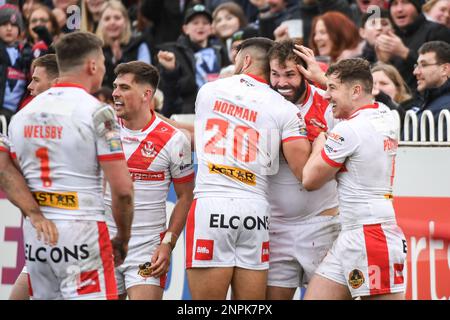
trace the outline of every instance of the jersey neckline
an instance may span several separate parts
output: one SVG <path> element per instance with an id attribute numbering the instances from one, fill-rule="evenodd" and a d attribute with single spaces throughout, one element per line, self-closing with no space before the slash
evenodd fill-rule
<path id="1" fill-rule="evenodd" d="M 258 81 L 259 82 L 263 83 L 268 85 L 269 84 L 266 80 L 261 77 L 255 75 L 253 74 L 247 73 L 244 75 L 246 75 Z"/>
<path id="2" fill-rule="evenodd" d="M 74 83 L 67 82 L 63 82 L 61 83 L 57 83 L 52 86 L 53 87 L 73 87 L 82 89 L 86 91 L 87 92 L 86 88 L 81 85 Z"/>
<path id="3" fill-rule="evenodd" d="M 361 110 L 368 109 L 377 109 L 379 106 L 377 102 L 375 102 L 375 103 L 363 106 L 354 111 L 347 119 L 351 119 L 357 116 Z"/>

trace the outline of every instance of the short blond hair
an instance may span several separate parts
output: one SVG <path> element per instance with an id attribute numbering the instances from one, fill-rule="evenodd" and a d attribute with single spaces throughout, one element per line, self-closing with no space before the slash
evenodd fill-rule
<path id="1" fill-rule="evenodd" d="M 371 69 L 372 74 L 378 71 L 382 71 L 394 84 L 396 88 L 396 94 L 393 100 L 397 103 L 401 103 L 412 98 L 410 91 L 406 83 L 396 68 L 392 65 L 380 62 L 376 62 Z"/>

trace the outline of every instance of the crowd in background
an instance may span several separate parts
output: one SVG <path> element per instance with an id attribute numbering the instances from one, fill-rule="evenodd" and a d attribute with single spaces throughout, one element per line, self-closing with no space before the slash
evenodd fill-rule
<path id="1" fill-rule="evenodd" d="M 0 0 L 0 113 L 8 120 L 30 100 L 27 87 L 31 80 L 31 64 L 34 59 L 53 51 L 52 43 L 65 33 L 81 30 L 94 33 L 103 40 L 106 70 L 101 95 L 110 102 L 115 69 L 119 63 L 139 60 L 157 66 L 161 74 L 160 91 L 155 102 L 156 108 L 166 116 L 182 113 L 194 113 L 194 103 L 198 89 L 205 83 L 234 72 L 233 63 L 237 45 L 248 37 L 261 36 L 281 41 L 292 36 L 288 21 L 298 22 L 295 37 L 301 37 L 304 45 L 312 49 L 324 72 L 331 63 L 350 57 L 362 57 L 373 63 L 374 95 L 392 109 L 398 110 L 402 118 L 407 110 L 413 110 L 419 114 L 428 108 L 437 115 L 442 109 L 450 109 L 450 50 L 450 0 L 390 0 L 237 0 L 233 1 L 213 0 L 44 0 Z M 431 41 L 432 61 L 418 62 L 421 48 L 424 55 L 430 52 L 420 47 Z M 444 70 L 438 69 L 444 65 L 448 66 Z"/>

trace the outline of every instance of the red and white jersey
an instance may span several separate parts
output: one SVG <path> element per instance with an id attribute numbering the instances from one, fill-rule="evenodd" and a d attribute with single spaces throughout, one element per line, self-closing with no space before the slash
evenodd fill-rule
<path id="1" fill-rule="evenodd" d="M 8 138 L 4 135 L 0 133 L 0 152 L 4 152 L 9 154 L 10 152 L 10 146 L 11 144 Z"/>
<path id="2" fill-rule="evenodd" d="M 360 108 L 347 119 L 338 123 L 328 136 L 325 146 L 321 153 L 322 157 L 329 165 L 341 168 L 337 175 L 341 221 L 344 228 L 351 228 L 363 225 L 395 221 L 395 215 L 392 203 L 392 188 L 394 176 L 395 160 L 398 144 L 397 125 L 389 109 L 375 103 Z"/>
<path id="3" fill-rule="evenodd" d="M 33 193 L 45 216 L 50 219 L 104 220 L 103 180 L 99 161 L 108 161 L 124 159 L 117 124 L 114 117 L 114 112 L 111 107 L 102 103 L 87 92 L 80 86 L 73 84 L 58 84 L 34 98 L 28 105 L 14 116 L 9 127 L 9 137 L 12 143 L 11 149 L 13 157 L 17 158 L 28 185 Z"/>
<path id="4" fill-rule="evenodd" d="M 275 174 L 278 170 L 278 157 L 282 141 L 306 138 L 306 129 L 302 118 L 297 108 L 272 89 L 264 80 L 250 75 L 235 75 L 228 78 L 221 79 L 205 84 L 198 92 L 196 103 L 195 131 L 196 151 L 198 159 L 198 172 L 196 180 L 195 198 L 208 197 L 256 198 L 267 199 L 268 175 Z"/>
<path id="5" fill-rule="evenodd" d="M 317 215 L 327 209 L 333 208 L 338 206 L 338 199 L 336 185 L 336 180 L 331 180 L 319 189 L 314 191 L 306 191 L 290 169 L 288 164 L 283 155 L 281 155 L 279 172 L 269 178 L 269 202 L 271 206 L 271 216 L 283 219 L 294 220 L 298 220 L 307 219 Z M 328 132 L 328 123 L 325 115 L 329 111 L 328 102 L 324 97 L 324 91 L 306 83 L 306 92 L 305 103 L 297 105 L 306 124 L 308 138 L 311 142 L 315 140 L 318 135 L 321 131 Z"/>
<path id="6" fill-rule="evenodd" d="M 148 234 L 149 230 L 159 232 L 166 230 L 166 201 L 169 189 L 170 183 L 184 183 L 194 180 L 194 175 L 190 143 L 183 133 L 166 122 L 157 117 L 153 114 L 152 118 L 147 126 L 141 130 L 131 130 L 120 124 L 120 136 L 131 177 L 134 185 L 134 216 L 132 226 L 132 234 Z M 107 206 L 107 224 L 112 231 L 116 232 L 115 224 L 111 209 L 111 197 L 110 188 L 106 187 L 105 202 Z"/>

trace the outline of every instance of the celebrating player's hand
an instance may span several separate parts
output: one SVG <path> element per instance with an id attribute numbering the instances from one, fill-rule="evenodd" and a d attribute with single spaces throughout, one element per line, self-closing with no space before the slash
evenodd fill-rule
<path id="1" fill-rule="evenodd" d="M 151 260 L 152 264 L 151 268 L 152 270 L 151 276 L 156 278 L 159 277 L 163 276 L 169 271 L 171 254 L 172 250 L 171 245 L 162 243 L 155 251 L 153 255 Z"/>
<path id="2" fill-rule="evenodd" d="M 174 53 L 173 52 L 165 51 L 159 51 L 157 56 L 158 58 L 159 63 L 167 70 L 170 71 L 174 70 L 176 65 L 176 58 Z"/>
<path id="3" fill-rule="evenodd" d="M 128 241 L 116 236 L 111 241 L 113 249 L 114 261 L 115 268 L 116 267 L 120 265 L 124 262 L 128 251 Z"/>
<path id="4" fill-rule="evenodd" d="M 300 45 L 295 45 L 294 53 L 304 60 L 307 66 L 305 69 L 302 65 L 297 65 L 298 70 L 303 74 L 303 76 L 309 80 L 319 84 L 325 87 L 326 85 L 326 81 L 325 72 L 321 68 L 318 62 L 316 61 L 313 50 L 304 46 Z"/>
<path id="5" fill-rule="evenodd" d="M 28 215 L 31 223 L 36 230 L 37 234 L 37 239 L 39 240 L 44 239 L 44 243 L 52 246 L 57 244 L 58 238 L 58 233 L 56 225 L 52 221 L 45 218 L 41 212 L 35 212 Z"/>

